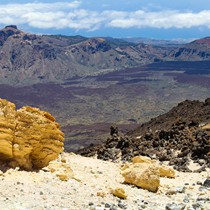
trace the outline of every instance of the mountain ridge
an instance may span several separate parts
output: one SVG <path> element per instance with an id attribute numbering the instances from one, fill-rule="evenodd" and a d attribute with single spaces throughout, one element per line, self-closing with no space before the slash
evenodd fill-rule
<path id="1" fill-rule="evenodd" d="M 88 38 L 80 36 L 46 35 L 39 35 L 27 33 L 20 30 L 14 25 L 10 25 L 1 30 L 0 31 L 0 82 L 4 84 L 17 85 L 22 85 L 51 82 L 59 83 L 75 76 L 82 76 L 95 75 L 107 72 L 159 62 L 174 61 L 191 61 L 210 60 L 210 54 L 207 42 L 208 38 L 200 39 L 201 41 L 194 41 L 179 47 L 164 47 L 141 43 L 135 44 L 124 41 L 126 40 L 107 37 L 96 37 Z"/>
<path id="2" fill-rule="evenodd" d="M 151 58 L 145 59 L 144 53 L 148 50 L 145 46 L 145 52 L 142 52 L 143 56 L 139 55 L 139 52 L 132 56 L 128 54 L 129 49 L 134 54 L 136 49 L 130 49 L 130 46 L 126 46 L 124 50 L 119 47 L 112 47 L 105 39 L 99 38 L 92 38 L 84 39 L 80 37 L 74 37 L 68 38 L 60 36 L 55 38 L 55 37 L 44 35 L 44 36 L 26 33 L 21 31 L 15 26 L 6 26 L 4 29 L 0 30 L 0 72 L 1 76 L 0 83 L 19 84 L 50 82 L 59 82 L 74 76 L 83 76 L 97 74 L 103 72 L 126 67 L 139 65 L 146 62 L 150 62 Z"/>

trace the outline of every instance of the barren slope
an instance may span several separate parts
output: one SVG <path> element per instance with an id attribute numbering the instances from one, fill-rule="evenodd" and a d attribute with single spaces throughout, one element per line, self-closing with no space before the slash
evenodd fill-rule
<path id="1" fill-rule="evenodd" d="M 114 209 L 118 210 L 122 209 L 133 210 L 139 209 L 154 210 L 165 210 L 167 205 L 175 204 L 185 206 L 188 208 L 198 205 L 205 209 L 209 209 L 209 199 L 210 193 L 209 188 L 202 186 L 208 175 L 208 172 L 196 173 L 185 173 L 177 172 L 175 179 L 161 178 L 161 186 L 157 193 L 154 193 L 123 183 L 123 178 L 120 173 L 120 167 L 121 163 L 112 163 L 107 161 L 103 161 L 91 158 L 87 158 L 72 154 L 65 153 L 61 156 L 72 169 L 76 178 L 66 181 L 62 181 L 53 173 L 44 170 L 29 172 L 10 169 L 0 175 L 0 209 L 11 210 L 16 209 L 21 210 L 25 209 L 38 210 L 47 210 L 45 209 L 59 210 L 63 209 L 68 210 L 109 210 Z M 116 197 L 111 194 L 111 190 L 117 187 L 123 188 L 127 195 L 127 199 L 123 200 Z M 56 162 L 60 163 L 60 159 Z"/>

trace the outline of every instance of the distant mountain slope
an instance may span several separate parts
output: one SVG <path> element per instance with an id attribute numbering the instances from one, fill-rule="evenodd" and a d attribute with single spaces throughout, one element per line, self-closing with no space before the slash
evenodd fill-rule
<path id="1" fill-rule="evenodd" d="M 6 26 L 4 29 L 0 30 L 0 71 L 1 77 L 0 82 L 3 83 L 16 84 L 23 83 L 21 84 L 44 82 L 58 82 L 67 79 L 76 75 L 82 76 L 95 74 L 112 69 L 112 70 L 127 67 L 153 62 L 157 58 L 162 57 L 158 49 L 145 45 L 139 45 L 135 46 L 127 42 L 114 39 L 94 38 L 87 38 L 79 36 L 70 37 L 59 35 L 54 36 L 52 35 L 40 35 L 28 34 L 20 30 L 15 26 Z"/>
<path id="2" fill-rule="evenodd" d="M 182 39 L 167 40 L 161 39 L 144 38 L 142 37 L 137 37 L 133 38 L 123 38 L 124 41 L 125 39 L 125 41 L 137 44 L 141 43 L 153 45 L 159 46 L 163 46 L 167 47 L 171 46 L 176 47 L 181 44 L 185 44 L 189 42 L 188 40 Z"/>
<path id="3" fill-rule="evenodd" d="M 108 37 L 102 38 L 97 37 L 93 38 L 87 38 L 80 36 L 46 35 L 38 35 L 25 33 L 17 28 L 17 26 L 11 25 L 0 30 L 0 83 L 15 85 L 22 85 L 47 82 L 54 82 L 58 83 L 62 81 L 66 80 L 75 76 L 80 76 L 95 75 L 104 72 L 117 70 L 129 67 L 133 67 L 156 62 L 171 61 L 191 61 L 210 60 L 209 38 L 199 40 L 183 45 L 180 47 L 160 47 L 142 43 L 137 44 L 126 42 L 125 40 L 112 38 Z"/>
<path id="4" fill-rule="evenodd" d="M 174 59 L 172 60 L 187 61 L 193 61 L 206 60 L 210 60 L 210 37 L 206 37 L 206 38 L 196 40 L 187 44 L 186 44 L 179 48 L 174 50 L 169 53 L 168 57 Z"/>
<path id="5" fill-rule="evenodd" d="M 140 135 L 144 135 L 145 133 L 150 132 L 154 133 L 154 135 L 157 130 L 167 130 L 169 129 L 178 122 L 181 122 L 187 125 L 191 124 L 193 122 L 200 124 L 205 123 L 210 123 L 210 98 L 208 98 L 204 102 L 196 100 L 195 101 L 187 100 L 183 101 L 173 108 L 168 112 L 164 114 L 154 118 L 147 122 L 143 124 L 134 130 L 130 132 L 129 133 L 130 136 L 134 136 L 135 137 Z"/>

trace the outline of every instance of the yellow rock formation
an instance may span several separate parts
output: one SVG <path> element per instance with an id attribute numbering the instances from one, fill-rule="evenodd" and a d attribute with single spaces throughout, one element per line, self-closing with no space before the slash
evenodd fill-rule
<path id="1" fill-rule="evenodd" d="M 24 169 L 31 170 L 32 168 L 39 169 L 47 166 L 49 162 L 57 158 L 59 154 L 63 151 L 64 134 L 60 131 L 59 126 L 54 117 L 50 114 L 37 108 L 33 108 L 28 106 L 24 107 L 16 111 L 15 104 L 3 99 L 0 99 L 0 158 L 1 162 L 7 163 L 12 167 L 20 167 Z"/>
<path id="2" fill-rule="evenodd" d="M 132 163 L 150 163 L 150 164 L 154 163 L 153 159 L 152 161 L 151 158 L 144 156 L 136 156 L 132 158 Z"/>
<path id="3" fill-rule="evenodd" d="M 168 166 L 164 165 L 159 165 L 159 164 L 156 160 L 152 160 L 151 158 L 144 156 L 136 156 L 132 158 L 132 162 L 133 164 L 138 163 L 142 163 L 155 164 L 158 168 L 159 166 L 160 176 L 161 177 L 175 178 L 175 170 L 172 168 Z M 126 167 L 128 166 L 123 166 Z"/>
<path id="4" fill-rule="evenodd" d="M 162 177 L 175 178 L 175 170 L 172 168 L 164 165 L 160 165 L 159 168 L 160 172 L 160 176 Z"/>
<path id="5" fill-rule="evenodd" d="M 126 183 L 132 184 L 142 188 L 145 189 L 146 189 L 152 192 L 157 192 L 158 189 L 160 185 L 160 174 L 159 169 L 156 165 L 152 164 L 144 163 L 134 163 L 136 164 L 132 164 L 128 167 L 121 171 Z"/>
<path id="6" fill-rule="evenodd" d="M 2 99 L 1 101 L 0 99 L 0 159 L 4 161 L 5 160 L 11 159 L 13 156 L 13 146 L 14 132 L 16 125 L 15 119 L 16 117 L 16 108 L 15 104 L 12 103 Z"/>
<path id="7" fill-rule="evenodd" d="M 114 188 L 116 189 L 112 189 L 111 192 L 113 195 L 122 199 L 126 199 L 127 197 L 127 196 L 124 189 L 122 188 Z"/>
<path id="8" fill-rule="evenodd" d="M 58 178 L 62 181 L 69 181 L 67 180 L 74 178 L 75 180 L 75 177 L 73 171 L 69 165 L 69 164 L 61 162 L 57 162 L 55 159 L 55 161 L 51 161 L 47 167 L 45 168 L 48 169 L 51 173 L 55 173 Z"/>
<path id="9" fill-rule="evenodd" d="M 132 184 L 142 188 L 156 193 L 160 185 L 160 177 L 176 178 L 175 177 L 175 170 L 172 168 L 165 165 L 159 165 L 159 164 L 156 160 L 152 160 L 151 158 L 143 156 L 136 156 L 132 158 L 132 163 L 125 163 L 121 168 L 121 173 L 123 176 L 126 183 Z"/>
<path id="10" fill-rule="evenodd" d="M 209 130 L 210 132 L 210 124 L 207 124 L 201 127 L 203 130 Z"/>

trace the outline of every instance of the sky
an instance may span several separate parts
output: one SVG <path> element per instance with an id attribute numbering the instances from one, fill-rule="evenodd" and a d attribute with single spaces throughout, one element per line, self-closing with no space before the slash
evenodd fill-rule
<path id="1" fill-rule="evenodd" d="M 11 1 L 5 0 L 0 0 L 0 28 L 13 24 L 18 26 L 18 28 L 29 33 L 46 34 L 80 35 L 88 37 L 95 36 L 108 36 L 120 38 L 123 37 L 144 37 L 158 39 L 192 39 L 210 36 L 210 0 L 122 0 L 65 0 L 61 1 L 55 0 L 15 0 Z"/>

